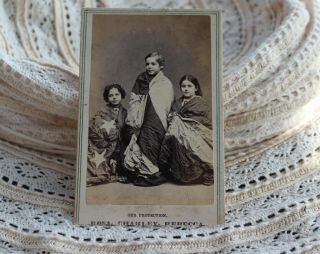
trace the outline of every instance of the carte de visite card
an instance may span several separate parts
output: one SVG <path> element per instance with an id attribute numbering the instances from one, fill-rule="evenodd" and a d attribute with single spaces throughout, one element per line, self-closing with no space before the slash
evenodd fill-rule
<path id="1" fill-rule="evenodd" d="M 224 222 L 224 186 L 222 80 L 222 54 L 221 11 L 209 10 L 162 10 L 120 9 L 82 9 L 79 111 L 76 198 L 75 222 L 80 224 L 103 225 L 142 226 L 212 225 Z"/>

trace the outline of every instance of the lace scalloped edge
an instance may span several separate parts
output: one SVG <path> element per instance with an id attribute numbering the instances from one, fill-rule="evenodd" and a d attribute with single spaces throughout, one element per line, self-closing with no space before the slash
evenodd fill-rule
<path id="1" fill-rule="evenodd" d="M 316 115 L 307 121 L 299 121 L 294 125 L 290 128 L 277 135 L 267 138 L 260 143 L 252 144 L 248 146 L 240 148 L 237 151 L 236 149 L 229 151 L 231 150 L 225 152 L 225 165 L 226 167 L 234 165 L 240 162 L 248 160 L 254 156 L 258 155 L 267 150 L 278 145 L 287 140 L 291 137 L 302 131 L 320 118 L 320 108 Z M 225 144 L 225 148 L 227 147 Z"/>
<path id="2" fill-rule="evenodd" d="M 296 171 L 289 174 L 281 177 L 277 179 L 273 179 L 270 181 L 258 187 L 248 190 L 244 190 L 239 193 L 235 193 L 234 195 L 226 195 L 225 201 L 227 205 L 233 205 L 238 203 L 242 203 L 267 194 L 273 192 L 274 190 L 286 187 L 298 182 L 298 181 L 307 177 L 315 172 L 319 170 L 320 162 L 319 152 L 318 151 L 314 158 L 305 165 L 296 169 Z M 286 173 L 286 171 L 290 171 L 295 170 L 295 165 L 289 165 L 287 169 L 283 172 Z M 300 159 L 296 164 L 301 164 Z"/>
<path id="3" fill-rule="evenodd" d="M 14 200 L 22 202 L 26 202 L 41 206 L 52 207 L 57 208 L 61 208 L 72 213 L 74 210 L 73 204 L 75 202 L 71 200 L 67 201 L 65 197 L 50 197 L 49 194 L 47 195 L 42 194 L 12 187 L 12 186 L 1 181 L 0 184 L 0 195 L 11 199 Z"/>
<path id="4" fill-rule="evenodd" d="M 121 253 L 166 253 L 166 251 L 175 251 L 175 253 L 184 253 L 194 251 L 218 250 L 226 247 L 235 246 L 245 243 L 254 239 L 263 239 L 279 231 L 283 231 L 297 223 L 312 216 L 316 216 L 320 211 L 320 201 L 310 205 L 304 205 L 298 210 L 275 220 L 265 225 L 258 226 L 254 228 L 238 230 L 214 237 L 212 235 L 209 239 L 185 240 L 173 240 L 173 242 L 164 241 L 144 242 L 138 242 L 142 239 L 138 238 L 137 243 L 123 243 L 119 246 L 117 243 L 103 244 L 92 244 L 78 243 L 59 239 L 58 237 L 45 237 L 37 235 L 28 235 L 15 232 L 17 225 L 14 226 L 15 230 L 0 226 L 0 239 L 9 242 L 18 246 L 30 249 L 38 249 L 53 250 L 65 253 L 90 253 L 94 252 Z M 217 230 L 211 233 L 218 233 Z"/>
<path id="5" fill-rule="evenodd" d="M 289 24 L 293 22 L 295 18 L 296 20 L 295 13 L 300 10 L 295 6 L 289 6 L 293 9 L 292 12 L 284 21 L 279 28 L 278 32 L 273 36 L 272 41 L 274 44 L 271 51 L 269 42 L 265 42 L 265 45 L 260 46 L 259 52 L 265 52 L 266 56 L 263 57 L 261 53 L 257 54 L 244 65 L 244 67 L 235 74 L 230 77 L 225 77 L 225 83 L 235 83 L 237 79 L 241 78 L 241 81 L 235 85 L 224 91 L 225 104 L 227 104 L 234 98 L 244 90 L 246 89 L 251 82 L 250 81 L 257 79 L 257 74 L 261 73 L 271 63 L 273 59 L 271 55 L 279 56 L 287 47 L 283 45 L 293 41 L 295 41 L 291 39 L 295 36 L 295 33 L 289 33 L 289 30 L 293 29 Z M 251 69 L 255 66 L 254 75 L 245 70 Z M 247 73 L 248 79 L 243 78 L 243 75 L 240 75 L 241 72 Z M 302 22 L 304 20 L 301 18 Z"/>

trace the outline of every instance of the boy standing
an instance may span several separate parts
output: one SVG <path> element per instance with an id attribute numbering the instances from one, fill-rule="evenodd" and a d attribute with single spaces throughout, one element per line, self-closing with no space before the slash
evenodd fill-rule
<path id="1" fill-rule="evenodd" d="M 167 127 L 167 117 L 174 99 L 174 93 L 172 84 L 168 78 L 163 74 L 164 62 L 164 57 L 157 52 L 153 52 L 145 56 L 146 70 L 138 76 L 133 87 L 130 98 L 128 114 L 126 122 L 128 140 L 129 144 L 125 152 L 124 165 L 129 171 L 133 172 L 135 176 L 134 183 L 138 185 L 145 185 L 140 182 L 144 179 L 152 178 L 159 173 L 158 162 L 158 158 L 161 146 Z"/>

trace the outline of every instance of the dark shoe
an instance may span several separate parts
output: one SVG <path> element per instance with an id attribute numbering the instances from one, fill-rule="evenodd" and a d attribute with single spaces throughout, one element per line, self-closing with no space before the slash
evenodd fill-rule
<path id="1" fill-rule="evenodd" d="M 159 172 L 152 175 L 138 175 L 133 184 L 137 186 L 142 186 L 146 187 L 157 186 L 165 182 L 167 182 L 167 178 L 163 176 L 160 172 Z"/>
<path id="2" fill-rule="evenodd" d="M 161 172 L 157 172 L 159 173 L 156 173 L 150 176 L 149 178 L 149 182 L 153 184 L 153 186 L 157 186 L 162 184 L 168 181 L 168 180 Z"/>
<path id="3" fill-rule="evenodd" d="M 148 181 L 147 176 L 142 175 L 138 175 L 134 181 L 133 180 L 133 185 L 137 186 L 146 187 L 152 187 L 153 185 Z"/>

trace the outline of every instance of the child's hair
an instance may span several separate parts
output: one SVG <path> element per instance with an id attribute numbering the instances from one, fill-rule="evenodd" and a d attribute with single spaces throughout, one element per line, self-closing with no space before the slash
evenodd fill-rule
<path id="1" fill-rule="evenodd" d="M 121 85 L 117 84 L 109 84 L 111 85 L 107 85 L 104 89 L 103 97 L 106 102 L 109 102 L 108 97 L 109 93 L 111 89 L 115 88 L 120 92 L 122 100 L 123 99 L 124 99 L 126 95 L 126 93 L 124 89 L 123 89 Z"/>
<path id="2" fill-rule="evenodd" d="M 160 64 L 158 65 L 163 68 L 164 66 L 165 61 L 163 56 L 160 53 L 156 52 L 152 52 L 145 56 L 145 60 L 146 62 L 147 58 L 154 57 L 156 57 L 156 61 Z"/>
<path id="3" fill-rule="evenodd" d="M 196 95 L 201 96 L 202 96 L 202 93 L 200 85 L 198 81 L 194 76 L 190 74 L 185 74 L 187 75 L 182 76 L 182 79 L 181 77 L 179 84 L 181 88 L 181 86 L 182 82 L 186 80 L 187 80 L 194 84 L 195 88 L 197 89 L 195 93 Z"/>

